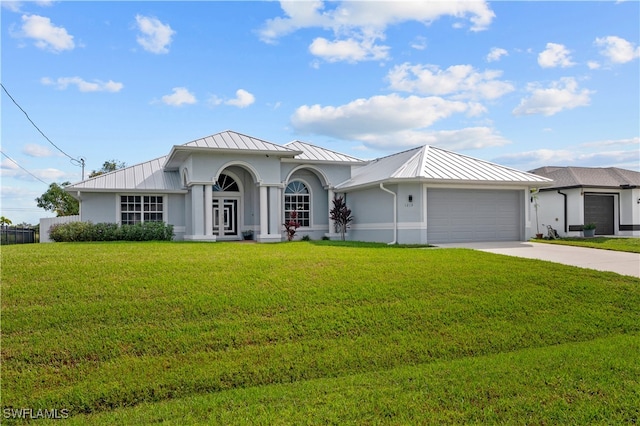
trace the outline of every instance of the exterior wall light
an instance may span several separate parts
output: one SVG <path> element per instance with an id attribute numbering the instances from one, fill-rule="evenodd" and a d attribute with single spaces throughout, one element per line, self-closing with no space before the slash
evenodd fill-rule
<path id="1" fill-rule="evenodd" d="M 410 195 L 408 197 L 408 202 L 412 202 L 413 201 L 413 197 L 414 196 Z M 640 199 L 638 202 L 640 203 Z"/>

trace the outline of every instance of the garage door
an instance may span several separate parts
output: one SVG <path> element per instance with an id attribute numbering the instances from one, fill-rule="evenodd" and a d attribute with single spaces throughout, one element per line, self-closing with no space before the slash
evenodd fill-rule
<path id="1" fill-rule="evenodd" d="M 585 195 L 584 200 L 584 223 L 596 223 L 596 229 L 595 233 L 599 235 L 614 235 L 614 195 Z"/>
<path id="2" fill-rule="evenodd" d="M 521 191 L 434 189 L 428 188 L 427 193 L 427 237 L 429 243 L 481 242 L 482 241 L 514 241 L 521 240 L 521 229 L 523 229 L 523 219 L 520 206 Z"/>

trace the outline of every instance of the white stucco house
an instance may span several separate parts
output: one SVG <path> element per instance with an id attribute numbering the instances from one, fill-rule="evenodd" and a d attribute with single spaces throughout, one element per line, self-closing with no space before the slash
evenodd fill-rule
<path id="1" fill-rule="evenodd" d="M 538 205 L 538 220 L 542 231 L 546 236 L 546 226 L 550 225 L 562 236 L 580 236 L 584 224 L 596 223 L 595 235 L 628 236 L 640 237 L 640 172 L 617 168 L 561 167 L 548 166 L 532 170 L 531 173 L 552 179 L 555 183 L 540 189 L 536 196 Z"/>
<path id="2" fill-rule="evenodd" d="M 173 147 L 166 156 L 128 167 L 68 186 L 66 190 L 80 201 L 80 219 L 84 221 L 129 224 L 147 221 L 163 221 L 173 225 L 176 240 L 212 241 L 241 239 L 243 231 L 251 230 L 257 242 L 278 242 L 284 239 L 283 223 L 293 210 L 298 211 L 298 238 L 307 235 L 313 239 L 338 237 L 328 215 L 335 194 L 344 195 L 354 218 L 347 237 L 351 240 L 396 243 L 433 243 L 477 241 L 525 240 L 532 236 L 530 189 L 552 184 L 550 179 L 455 153 L 431 146 L 423 146 L 371 161 L 365 161 L 300 141 L 281 145 L 231 131 L 226 131 Z"/>

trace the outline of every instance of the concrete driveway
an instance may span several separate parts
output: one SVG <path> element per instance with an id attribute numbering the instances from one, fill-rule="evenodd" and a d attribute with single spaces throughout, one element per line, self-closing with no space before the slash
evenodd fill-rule
<path id="1" fill-rule="evenodd" d="M 499 254 L 527 258 L 543 260 L 590 269 L 615 272 L 622 275 L 628 275 L 640 278 L 640 254 L 588 248 L 531 242 L 485 242 L 483 243 L 458 243 L 436 244 L 437 247 L 446 248 L 466 248 Z"/>

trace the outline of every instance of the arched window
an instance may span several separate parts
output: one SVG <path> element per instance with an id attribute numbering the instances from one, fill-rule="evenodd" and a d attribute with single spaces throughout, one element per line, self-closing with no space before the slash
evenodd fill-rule
<path id="1" fill-rule="evenodd" d="M 217 182 L 213 185 L 213 191 L 240 192 L 239 187 L 237 183 L 231 176 L 221 173 L 218 178 Z"/>
<path id="2" fill-rule="evenodd" d="M 285 208 L 284 206 L 285 221 L 289 220 L 292 211 L 296 211 L 298 216 L 296 220 L 304 227 L 310 227 L 310 193 L 306 185 L 302 181 L 294 180 L 288 184 L 285 190 Z"/>

